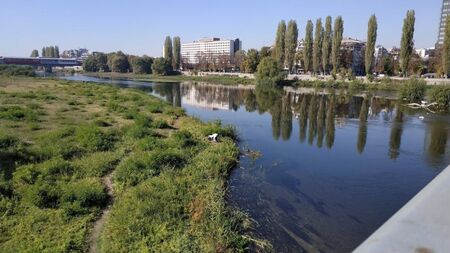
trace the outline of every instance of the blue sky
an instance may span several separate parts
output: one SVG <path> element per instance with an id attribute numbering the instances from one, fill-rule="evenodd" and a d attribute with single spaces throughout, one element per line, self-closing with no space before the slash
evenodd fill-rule
<path id="1" fill-rule="evenodd" d="M 365 40 L 366 35 L 367 21 L 371 14 L 377 14 L 379 24 L 378 43 L 390 47 L 399 44 L 403 19 L 407 10 L 413 8 L 416 12 L 416 31 L 415 35 L 416 47 L 432 47 L 436 41 L 440 11 L 442 0 L 230 0 L 226 1 L 186 0 L 154 0 L 150 1 L 88 0 L 68 1 L 46 0 L 2 0 L 0 4 L 0 56 L 28 56 L 33 48 L 39 49 L 46 45 L 59 45 L 60 50 L 83 47 L 96 51 L 107 52 L 121 50 L 127 53 L 142 55 L 160 56 L 165 35 L 180 36 L 183 43 L 203 37 L 241 38 L 244 49 L 255 48 L 273 44 L 277 23 L 282 19 L 296 19 L 299 25 L 299 36 L 303 38 L 306 22 L 309 18 L 314 21 L 319 17 L 342 15 L 345 23 L 344 35 Z"/>

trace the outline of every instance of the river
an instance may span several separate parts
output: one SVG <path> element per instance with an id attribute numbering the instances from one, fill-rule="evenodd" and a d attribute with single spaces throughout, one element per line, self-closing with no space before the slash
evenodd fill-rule
<path id="1" fill-rule="evenodd" d="M 184 83 L 158 83 L 103 79 L 78 75 L 61 77 L 70 80 L 100 82 L 122 87 L 138 88 L 157 96 L 176 106 L 184 107 L 188 114 L 206 121 L 218 120 L 236 127 L 240 138 L 240 148 L 245 152 L 252 150 L 252 156 L 242 155 L 239 166 L 231 173 L 229 185 L 229 204 L 247 212 L 254 221 L 253 235 L 271 242 L 276 252 L 351 252 L 417 193 L 450 163 L 450 115 L 408 109 L 389 97 L 396 97 L 392 94 L 354 93 L 350 91 L 253 89 L 227 86 Z"/>

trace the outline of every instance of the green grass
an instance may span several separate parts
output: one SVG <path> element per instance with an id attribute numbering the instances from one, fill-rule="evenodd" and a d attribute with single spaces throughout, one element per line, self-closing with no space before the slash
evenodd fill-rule
<path id="1" fill-rule="evenodd" d="M 219 75 L 203 76 L 196 76 L 176 75 L 162 76 L 146 74 L 140 75 L 141 74 L 123 73 L 109 73 L 85 73 L 85 75 L 98 77 L 121 78 L 132 79 L 136 81 L 141 81 L 164 82 L 179 82 L 186 81 L 203 82 L 216 84 L 227 85 L 255 85 L 255 80 L 253 79 L 234 76 Z"/>
<path id="2" fill-rule="evenodd" d="M 15 77 L 0 79 L 0 161 L 9 161 L 9 167 L 0 171 L 0 252 L 86 252 L 93 223 L 110 201 L 102 177 L 113 173 L 114 202 L 100 237 L 99 244 L 102 252 L 240 252 L 245 250 L 249 242 L 241 235 L 246 219 L 244 215 L 227 207 L 225 203 L 226 182 L 230 171 L 237 161 L 238 150 L 235 144 L 235 134 L 232 128 L 224 127 L 218 122 L 206 124 L 186 116 L 182 109 L 173 107 L 140 91 L 116 88 L 89 83 Z M 222 137 L 219 143 L 210 143 L 205 136 L 212 132 L 220 132 Z"/>

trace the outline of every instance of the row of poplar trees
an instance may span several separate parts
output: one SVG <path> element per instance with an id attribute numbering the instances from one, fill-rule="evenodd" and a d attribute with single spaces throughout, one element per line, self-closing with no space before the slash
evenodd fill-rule
<path id="1" fill-rule="evenodd" d="M 60 55 L 59 48 L 58 46 L 49 46 L 47 47 L 43 47 L 41 53 L 41 57 L 55 58 L 59 58 Z M 33 50 L 30 56 L 31 57 L 39 57 L 39 53 L 37 49 Z"/>
<path id="2" fill-rule="evenodd" d="M 343 37 L 344 27 L 344 22 L 341 16 L 336 17 L 332 29 L 332 19 L 329 15 L 325 21 L 325 28 L 322 24 L 322 19 L 317 19 L 314 30 L 314 23 L 309 19 L 306 26 L 304 45 L 303 51 L 299 52 L 302 56 L 305 71 L 314 74 L 325 73 L 323 74 L 338 73 L 340 62 L 340 50 Z M 292 71 L 295 66 L 296 52 L 298 40 L 298 30 L 296 21 L 290 20 L 286 27 L 286 23 L 283 19 L 278 25 L 273 55 L 281 67 L 285 67 Z M 414 10 L 409 10 L 406 15 L 403 26 L 399 62 L 402 76 L 408 76 L 407 71 L 414 48 L 414 37 L 415 15 Z M 378 24 L 376 16 L 372 15 L 369 19 L 367 33 L 367 42 L 365 50 L 365 68 L 367 75 L 370 75 L 374 66 L 374 56 L 377 37 Z M 447 21 L 445 41 L 442 50 L 442 58 L 444 73 L 447 77 L 450 72 L 450 16 Z"/>
<path id="3" fill-rule="evenodd" d="M 181 45 L 180 38 L 178 37 L 174 37 L 172 42 L 171 36 L 167 36 L 165 40 L 164 47 L 164 57 L 167 61 L 171 63 L 174 70 L 179 70 L 181 66 Z"/>
<path id="4" fill-rule="evenodd" d="M 341 16 L 336 17 L 334 24 L 334 28 L 332 31 L 332 18 L 328 16 L 325 22 L 325 29 L 322 25 L 322 21 L 319 17 L 316 22 L 315 33 L 313 37 L 314 27 L 312 20 L 307 21 L 305 36 L 305 43 L 302 54 L 305 71 L 315 73 L 313 74 L 323 73 L 328 74 L 332 70 L 337 71 L 339 64 L 339 50 L 343 38 L 344 24 Z M 298 30 L 296 21 L 290 20 L 286 27 L 286 23 L 283 19 L 278 26 L 273 54 L 275 58 L 279 63 L 281 67 L 285 67 L 292 71 L 295 65 L 298 41 Z"/>

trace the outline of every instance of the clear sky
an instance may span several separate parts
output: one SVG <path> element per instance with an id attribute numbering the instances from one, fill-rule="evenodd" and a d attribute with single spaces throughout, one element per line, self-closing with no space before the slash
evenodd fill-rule
<path id="1" fill-rule="evenodd" d="M 221 1 L 207 0 L 131 0 L 127 1 L 111 0 L 79 0 L 75 1 L 49 0 L 0 0 L 0 56 L 28 56 L 33 48 L 40 49 L 47 45 L 58 45 L 61 50 L 84 47 L 92 51 L 100 51 L 107 52 L 121 50 L 129 54 L 160 56 L 165 35 L 180 36 L 183 43 L 203 37 L 241 38 L 244 49 L 255 48 L 273 44 L 277 23 L 282 19 L 296 19 L 299 26 L 299 37 L 303 37 L 306 22 L 309 18 L 314 21 L 319 17 L 342 15 L 344 20 L 344 35 L 365 40 L 368 19 L 372 13 L 378 16 L 378 43 L 390 48 L 395 45 L 399 45 L 403 20 L 407 9 L 416 10 L 416 30 L 415 37 L 416 47 L 432 47 L 436 41 L 442 0 L 225 0 Z"/>

